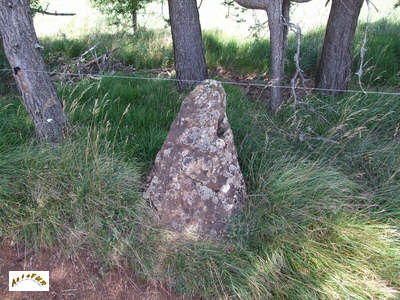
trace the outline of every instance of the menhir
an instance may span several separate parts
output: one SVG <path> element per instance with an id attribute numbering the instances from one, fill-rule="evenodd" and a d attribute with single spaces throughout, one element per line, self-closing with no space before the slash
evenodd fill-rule
<path id="1" fill-rule="evenodd" d="M 163 145 L 156 158 L 149 180 L 149 185 L 144 195 L 147 199 L 151 200 L 157 210 L 161 223 L 175 231 L 186 233 L 194 232 L 218 237 L 226 227 L 229 218 L 241 208 L 246 198 L 246 192 L 245 185 L 238 161 L 232 133 L 226 114 L 226 95 L 221 83 L 214 81 L 206 80 L 195 88 L 193 92 L 184 99 L 179 114 L 171 126 L 169 133 Z"/>

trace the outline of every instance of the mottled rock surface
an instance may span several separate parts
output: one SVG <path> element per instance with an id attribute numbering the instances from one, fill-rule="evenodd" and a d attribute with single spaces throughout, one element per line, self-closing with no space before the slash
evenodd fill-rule
<path id="1" fill-rule="evenodd" d="M 226 94 L 221 84 L 216 81 L 206 80 L 195 88 L 193 92 L 184 99 L 179 114 L 171 126 L 169 133 L 157 157 L 149 179 L 149 186 L 144 194 L 145 198 L 150 199 L 157 210 L 161 223 L 175 231 L 187 233 L 195 232 L 217 236 L 225 229 L 228 218 L 240 209 L 246 197 L 245 186 L 237 158 L 237 154 L 234 144 L 232 131 L 228 122 L 226 114 Z"/>

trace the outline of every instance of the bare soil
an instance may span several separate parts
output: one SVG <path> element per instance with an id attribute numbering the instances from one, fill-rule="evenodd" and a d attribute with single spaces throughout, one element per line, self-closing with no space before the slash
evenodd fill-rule
<path id="1" fill-rule="evenodd" d="M 109 300 L 116 299 L 120 300 L 131 299 L 150 300 L 179 299 L 184 300 L 193 298 L 186 296 L 178 296 L 158 282 L 147 282 L 138 280 L 135 276 L 134 272 L 128 268 L 119 268 L 103 274 L 100 269 L 100 265 L 92 255 L 87 251 L 82 251 L 72 257 L 65 256 L 65 251 L 52 249 L 43 249 L 37 252 L 14 245 L 0 239 L 0 299 L 4 300 L 13 299 L 41 299 L 105 299 Z M 8 271 L 22 271 L 20 270 L 43 271 L 50 271 L 50 292 L 8 292 Z"/>

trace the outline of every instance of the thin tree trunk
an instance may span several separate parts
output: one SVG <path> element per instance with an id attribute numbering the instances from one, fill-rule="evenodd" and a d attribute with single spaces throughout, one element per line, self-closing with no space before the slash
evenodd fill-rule
<path id="1" fill-rule="evenodd" d="M 316 77 L 316 85 L 318 88 L 329 89 L 344 90 L 348 89 L 349 84 L 351 77 L 351 55 L 352 45 L 358 19 L 364 0 L 333 0 L 326 31 L 325 39 Z M 333 95 L 340 93 L 332 91 L 326 93 Z"/>
<path id="2" fill-rule="evenodd" d="M 133 34 L 135 34 L 137 32 L 138 28 L 138 17 L 137 13 L 138 11 L 137 0 L 132 0 L 133 5 L 132 14 L 132 26 Z"/>
<path id="3" fill-rule="evenodd" d="M 38 137 L 42 140 L 50 142 L 60 142 L 63 138 L 63 130 L 67 122 L 67 118 L 65 114 L 61 103 L 49 76 L 46 72 L 46 67 L 40 52 L 39 42 L 38 42 L 34 28 L 28 0 L 2 0 L 0 3 L 0 31 L 2 38 L 4 51 L 11 67 L 14 69 L 14 77 L 26 107 L 32 118 Z"/>
<path id="4" fill-rule="evenodd" d="M 270 103 L 272 111 L 276 113 L 279 109 L 283 102 L 282 97 L 281 88 L 280 88 L 284 74 L 284 61 L 287 42 L 288 29 L 284 22 L 289 22 L 289 12 L 290 0 L 285 0 L 281 1 L 272 2 L 267 10 L 270 34 L 271 56 L 271 75 L 272 79 L 271 82 L 273 86 L 271 90 L 271 101 Z"/>
<path id="5" fill-rule="evenodd" d="M 178 90 L 183 90 L 190 87 L 207 78 L 207 68 L 204 54 L 201 29 L 196 0 L 169 0 L 169 9 L 174 50 L 175 64 L 177 83 Z M 189 81 L 193 79 L 193 83 Z"/>

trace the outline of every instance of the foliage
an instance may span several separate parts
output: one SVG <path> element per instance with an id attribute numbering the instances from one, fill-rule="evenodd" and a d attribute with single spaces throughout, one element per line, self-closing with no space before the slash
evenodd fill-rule
<path id="1" fill-rule="evenodd" d="M 33 16 L 39 11 L 46 11 L 48 4 L 47 2 L 46 4 L 42 1 L 44 0 L 30 0 L 30 4 L 31 10 Z"/>
<path id="2" fill-rule="evenodd" d="M 237 23 L 242 23 L 247 21 L 240 15 L 244 12 L 248 10 L 247 9 L 243 7 L 239 7 L 233 0 L 224 0 L 223 5 L 227 7 L 227 13 L 225 17 L 227 18 L 231 17 L 235 19 Z"/>
<path id="3" fill-rule="evenodd" d="M 30 0 L 30 4 L 31 8 L 37 9 L 42 8 L 41 0 Z"/>
<path id="4" fill-rule="evenodd" d="M 135 27 L 137 20 L 136 21 L 138 11 L 144 8 L 146 5 L 155 0 L 91 0 L 92 4 L 102 12 L 108 16 L 110 24 L 115 25 L 120 25 L 128 21 L 131 25 Z"/>

